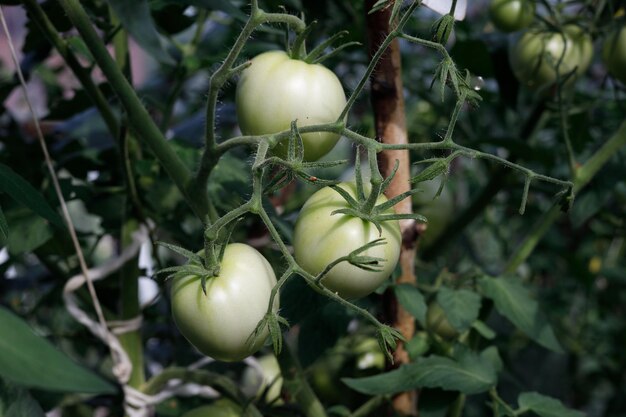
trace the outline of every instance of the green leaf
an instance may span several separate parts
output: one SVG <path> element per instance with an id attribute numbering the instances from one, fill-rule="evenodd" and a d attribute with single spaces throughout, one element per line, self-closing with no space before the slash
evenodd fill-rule
<path id="1" fill-rule="evenodd" d="M 36 189 L 27 181 L 15 172 L 9 167 L 0 163 L 0 191 L 4 192 L 16 201 L 31 209 L 31 210 L 61 229 L 65 229 L 64 223 L 58 213 L 49 205 L 40 192 Z"/>
<path id="2" fill-rule="evenodd" d="M 26 322 L 3 307 L 0 307 L 0 375 L 8 380 L 23 386 L 58 392 L 70 392 L 112 394 L 116 392 L 117 388 L 96 374 L 77 364 L 47 341 L 33 332 Z"/>
<path id="3" fill-rule="evenodd" d="M 0 206 L 0 246 L 4 246 L 8 238 L 9 233 L 8 226 L 6 219 L 2 210 Z"/>
<path id="4" fill-rule="evenodd" d="M 481 297 L 476 293 L 467 289 L 454 290 L 447 287 L 442 287 L 437 294 L 437 302 L 445 312 L 448 320 L 454 328 L 461 332 L 467 330 L 478 317 L 481 304 Z"/>
<path id="5" fill-rule="evenodd" d="M 556 352 L 564 352 L 557 339 L 552 328 L 548 323 L 546 317 L 540 312 L 538 302 L 531 297 L 529 292 L 517 279 L 511 278 L 498 278 L 484 277 L 479 280 L 479 285 L 485 296 L 493 300 L 498 312 L 510 320 L 513 324 L 539 344 L 547 348 Z"/>
<path id="6" fill-rule="evenodd" d="M 535 413 L 541 417 L 583 417 L 586 415 L 579 411 L 569 409 L 562 404 L 559 400 L 533 392 L 527 392 L 519 395 L 518 402 L 520 408 L 527 409 Z"/>
<path id="7" fill-rule="evenodd" d="M 12 233 L 8 236 L 7 245 L 9 252 L 14 255 L 31 252 L 47 242 L 53 235 L 51 228 L 47 221 L 25 210 L 23 212 L 13 216 L 12 213 L 8 213 L 10 222 L 14 231 L 18 229 L 19 233 Z"/>
<path id="8" fill-rule="evenodd" d="M 481 357 L 489 360 L 492 364 L 497 373 L 503 371 L 504 366 L 497 347 L 491 346 L 481 352 Z"/>
<path id="9" fill-rule="evenodd" d="M 45 414 L 41 407 L 32 397 L 27 390 L 16 386 L 0 379 L 0 417 L 45 417 Z"/>
<path id="10" fill-rule="evenodd" d="M 394 290 L 395 294 L 400 304 L 414 317 L 424 326 L 426 319 L 427 306 L 424 297 L 421 293 L 415 286 L 408 284 L 401 284 L 394 286 Z"/>
<path id="11" fill-rule="evenodd" d="M 147 0 L 138 0 L 134 1 L 120 0 L 107 0 L 124 27 L 137 43 L 150 55 L 162 64 L 171 65 L 175 65 L 175 61 L 166 50 L 167 42 L 157 31 L 151 15 L 149 6 Z"/>
<path id="12" fill-rule="evenodd" d="M 403 366 L 393 371 L 369 377 L 355 379 L 351 378 L 343 378 L 343 382 L 356 391 L 370 395 L 386 395 L 425 387 L 432 388 L 440 388 L 451 391 L 457 391 L 467 394 L 474 394 L 487 391 L 496 384 L 497 380 L 496 372 L 490 359 L 480 356 L 473 352 L 467 351 L 460 354 L 456 361 L 452 359 L 434 355 Z"/>

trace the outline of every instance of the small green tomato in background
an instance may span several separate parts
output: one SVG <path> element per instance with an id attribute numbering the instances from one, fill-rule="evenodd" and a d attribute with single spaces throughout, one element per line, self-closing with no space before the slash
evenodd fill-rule
<path id="1" fill-rule="evenodd" d="M 255 249 L 248 245 L 239 243 L 234 243 L 227 246 L 221 263 L 219 276 L 206 280 L 206 296 L 201 287 L 201 277 L 193 275 L 175 278 L 172 283 L 171 293 L 173 317 L 182 335 L 201 352 L 206 355 L 222 361 L 238 361 L 258 351 L 262 346 L 267 335 L 267 329 L 262 337 L 252 340 L 250 336 L 267 311 L 272 289 L 276 283 L 276 277 L 269 262 Z M 278 296 L 273 305 L 274 312 L 278 310 Z"/>
<path id="2" fill-rule="evenodd" d="M 613 31 L 605 40 L 603 45 L 602 54 L 603 61 L 607 69 L 612 76 L 626 85 L 626 25 L 617 30 Z"/>
<path id="3" fill-rule="evenodd" d="M 297 119 L 298 127 L 335 122 L 339 117 L 346 103 L 346 97 L 340 81 L 334 73 L 320 64 L 310 64 L 300 60 L 292 59 L 283 51 L 271 51 L 259 55 L 251 60 L 251 65 L 244 70 L 237 86 L 236 97 L 237 116 L 242 133 L 246 135 L 259 135 L 275 133 L 290 129 L 291 122 Z M 327 132 L 303 133 L 304 159 L 308 161 L 314 161 L 326 154 L 333 148 L 339 139 L 339 134 Z M 280 156 L 286 156 L 288 141 L 283 141 L 273 151 Z"/>
<path id="4" fill-rule="evenodd" d="M 450 323 L 448 320 L 444 310 L 437 302 L 432 302 L 428 307 L 426 321 L 427 330 L 436 334 L 444 339 L 454 339 L 460 334 Z"/>
<path id="5" fill-rule="evenodd" d="M 184 414 L 182 417 L 241 417 L 242 413 L 241 407 L 232 401 L 225 399 L 219 399 L 210 405 L 198 407 Z"/>
<path id="6" fill-rule="evenodd" d="M 523 84 L 532 89 L 542 89 L 548 87 L 557 82 L 558 78 L 573 74 L 568 79 L 568 84 L 584 73 L 591 63 L 593 51 L 592 39 L 580 27 L 573 25 L 566 25 L 563 29 L 563 33 L 536 29 L 527 30 L 509 49 L 509 57 L 512 69 L 517 79 Z"/>
<path id="7" fill-rule="evenodd" d="M 514 32 L 527 27 L 531 24 L 534 18 L 535 10 L 535 0 L 492 0 L 489 10 L 490 17 L 495 26 L 501 31 L 506 32 Z"/>
<path id="8" fill-rule="evenodd" d="M 258 398 L 268 389 L 265 396 L 265 403 L 271 403 L 275 402 L 282 403 L 280 397 L 283 381 L 281 374 L 279 365 L 275 356 L 270 354 L 263 356 L 258 359 L 258 363 L 261 372 L 253 367 L 247 367 L 242 376 L 242 389 L 250 395 Z"/>
<path id="9" fill-rule="evenodd" d="M 445 186 L 440 195 L 436 199 L 435 196 L 441 184 L 437 181 L 432 180 L 419 183 L 417 187 L 424 191 L 413 195 L 412 200 L 415 212 L 425 217 L 428 221 L 425 232 L 419 238 L 420 246 L 426 247 L 430 246 L 445 229 L 448 224 L 454 217 L 454 198 L 449 186 Z"/>
<path id="10" fill-rule="evenodd" d="M 345 261 L 338 264 L 322 279 L 322 283 L 330 290 L 347 299 L 355 299 L 368 295 L 383 283 L 391 275 L 399 259 L 401 240 L 399 224 L 398 220 L 383 222 L 381 236 L 373 223 L 345 214 L 330 215 L 333 211 L 349 207 L 343 197 L 330 187 L 325 187 L 313 194 L 306 202 L 301 210 L 295 226 L 293 241 L 296 262 L 312 275 L 320 273 L 328 264 L 381 237 L 385 239 L 385 244 L 368 249 L 359 255 L 375 257 L 385 259 L 381 271 L 367 271 Z M 352 183 L 342 183 L 338 185 L 356 198 L 356 185 Z M 386 197 L 380 195 L 377 204 L 387 201 Z M 393 208 L 389 208 L 388 214 L 394 213 Z"/>

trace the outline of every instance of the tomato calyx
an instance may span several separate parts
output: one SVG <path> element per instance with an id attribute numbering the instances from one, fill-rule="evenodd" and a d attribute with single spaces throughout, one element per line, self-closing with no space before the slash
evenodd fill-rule
<path id="1" fill-rule="evenodd" d="M 353 41 L 340 44 L 328 53 L 324 53 L 326 50 L 339 40 L 350 33 L 346 30 L 340 31 L 331 36 L 307 53 L 305 44 L 306 38 L 311 32 L 314 27 L 317 23 L 316 19 L 308 25 L 304 30 L 297 35 L 292 45 L 287 48 L 287 52 L 290 58 L 301 60 L 310 64 L 318 64 L 331 57 L 337 54 L 342 50 L 348 47 L 361 45 L 361 43 Z"/>
<path id="2" fill-rule="evenodd" d="M 382 234 L 382 223 L 389 221 L 408 219 L 414 220 L 422 222 L 427 222 L 426 218 L 416 213 L 390 214 L 389 210 L 401 201 L 421 191 L 418 189 L 413 189 L 385 201 L 376 205 L 380 195 L 387 190 L 396 174 L 399 167 L 399 162 L 397 159 L 389 176 L 383 180 L 377 168 L 376 150 L 368 149 L 368 156 L 370 168 L 372 175 L 369 190 L 364 186 L 360 160 L 360 149 L 357 149 L 355 161 L 356 199 L 347 191 L 338 185 L 329 186 L 340 195 L 346 202 L 348 207 L 335 210 L 330 215 L 343 214 L 359 218 L 374 225 L 381 236 Z M 365 195 L 368 190 L 369 194 Z"/>
<path id="3" fill-rule="evenodd" d="M 297 120 L 291 122 L 291 133 L 288 140 L 288 145 L 286 159 L 275 156 L 271 156 L 263 159 L 257 164 L 253 168 L 258 171 L 268 166 L 273 166 L 277 168 L 271 179 L 264 187 L 263 194 L 271 194 L 284 187 L 293 181 L 298 178 L 308 183 L 320 186 L 329 186 L 337 184 L 340 181 L 334 180 L 328 180 L 311 175 L 307 170 L 317 168 L 326 168 L 346 164 L 349 160 L 342 160 L 318 162 L 304 162 L 304 146 L 302 137 L 297 126 Z M 278 143 L 269 143 L 269 148 Z"/>

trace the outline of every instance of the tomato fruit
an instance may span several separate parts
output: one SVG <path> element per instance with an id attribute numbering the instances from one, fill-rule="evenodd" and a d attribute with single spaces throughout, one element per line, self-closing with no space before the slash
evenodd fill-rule
<path id="1" fill-rule="evenodd" d="M 444 310 L 437 302 L 432 302 L 428 307 L 426 321 L 427 330 L 431 331 L 444 339 L 454 339 L 460 334 L 450 323 L 448 320 Z"/>
<path id="2" fill-rule="evenodd" d="M 270 354 L 263 356 L 258 359 L 258 363 L 261 372 L 253 367 L 247 367 L 242 376 L 242 390 L 252 396 L 259 398 L 265 391 L 265 402 L 270 403 L 277 402 L 279 405 L 281 402 L 280 397 L 283 380 L 281 374 L 279 365 L 275 356 Z"/>
<path id="3" fill-rule="evenodd" d="M 509 51 L 509 58 L 514 74 L 520 82 L 531 88 L 542 89 L 555 83 L 558 77 L 564 77 L 575 70 L 575 74 L 567 80 L 569 82 L 586 71 L 591 62 L 593 50 L 591 38 L 576 25 L 566 25 L 563 29 L 563 33 L 531 29 L 523 33 L 521 37 L 512 45 Z"/>
<path id="4" fill-rule="evenodd" d="M 626 85 L 626 25 L 620 29 L 613 32 L 605 39 L 602 52 L 602 57 L 607 69 L 612 76 Z"/>
<path id="5" fill-rule="evenodd" d="M 386 280 L 394 270 L 399 258 L 401 243 L 401 235 L 398 221 L 389 221 L 382 223 L 382 235 L 380 235 L 375 225 L 360 218 L 344 214 L 330 215 L 333 211 L 349 207 L 343 197 L 330 187 L 325 187 L 313 194 L 306 202 L 302 208 L 295 226 L 293 241 L 296 260 L 303 269 L 313 275 L 317 275 L 329 264 L 339 258 L 347 255 L 366 244 L 381 237 L 385 239 L 385 244 L 368 249 L 360 255 L 382 258 L 386 260 L 379 271 L 367 271 L 347 262 L 342 262 L 332 268 L 322 280 L 323 285 L 347 299 L 353 299 L 365 296 L 372 292 Z M 356 185 L 352 183 L 342 183 L 338 185 L 356 198 Z M 382 194 L 376 204 L 388 201 Z M 389 208 L 388 214 L 394 213 L 393 208 Z"/>
<path id="6" fill-rule="evenodd" d="M 331 123 L 337 121 L 346 103 L 345 93 L 339 80 L 333 72 L 319 64 L 309 64 L 301 60 L 291 59 L 284 51 L 271 51 L 260 54 L 251 60 L 251 65 L 243 71 L 237 86 L 236 97 L 236 106 L 239 125 L 243 134 L 250 135 L 259 135 L 275 133 L 290 129 L 291 122 L 296 119 L 299 127 L 316 124 Z M 305 161 L 313 161 L 319 159 L 333 148 L 339 139 L 339 135 L 331 132 L 316 132 L 302 134 Z M 287 141 L 283 141 L 273 151 L 284 158 L 287 148 Z"/>
<path id="7" fill-rule="evenodd" d="M 229 400 L 222 398 L 209 405 L 199 407 L 189 411 L 181 417 L 240 417 L 242 414 L 242 410 L 240 406 Z"/>
<path id="8" fill-rule="evenodd" d="M 452 193 L 448 187 L 444 187 L 441 194 L 436 199 L 434 198 L 439 188 L 439 182 L 431 180 L 419 183 L 419 188 L 423 189 L 423 193 L 414 194 L 412 200 L 416 212 L 424 216 L 428 221 L 425 232 L 421 235 L 419 241 L 421 246 L 427 247 L 431 245 L 436 239 L 443 232 L 450 221 L 454 216 L 454 202 Z"/>
<path id="9" fill-rule="evenodd" d="M 507 32 L 514 32 L 529 26 L 533 22 L 535 11 L 535 0 L 492 0 L 489 10 L 490 17 L 493 23 L 500 31 Z"/>
<path id="10" fill-rule="evenodd" d="M 266 313 L 272 289 L 276 283 L 276 277 L 269 263 L 256 249 L 242 243 L 233 243 L 226 247 L 222 261 L 219 276 L 206 280 L 206 296 L 201 288 L 201 276 L 193 275 L 174 278 L 171 290 L 173 318 L 184 337 L 201 352 L 206 355 L 222 361 L 238 361 L 252 354 L 262 347 L 266 335 L 255 340 L 248 339 Z M 278 296 L 272 308 L 278 310 Z"/>

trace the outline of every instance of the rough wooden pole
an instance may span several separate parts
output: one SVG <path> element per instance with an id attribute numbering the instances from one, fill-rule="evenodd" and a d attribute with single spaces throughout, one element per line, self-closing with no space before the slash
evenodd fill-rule
<path id="1" fill-rule="evenodd" d="M 408 142 L 407 136 L 403 90 L 399 41 L 395 39 L 380 60 L 371 78 L 371 99 L 375 117 L 376 136 L 385 143 L 403 144 Z M 410 190 L 410 163 L 408 150 L 392 150 L 383 152 L 379 156 L 379 167 L 383 175 L 387 176 L 392 170 L 397 159 L 400 163 L 398 171 L 386 194 L 389 198 Z M 414 266 L 416 234 L 415 221 L 405 220 L 400 222 L 403 240 L 400 258 L 401 272 L 398 283 L 415 284 Z M 413 337 L 415 330 L 415 322 L 412 316 L 400 306 L 391 290 L 384 295 L 385 313 L 389 321 L 409 340 Z M 389 32 L 389 9 L 367 15 L 367 28 L 370 57 L 374 54 L 381 42 Z M 416 415 L 417 392 L 412 391 L 399 394 L 393 400 L 394 411 L 402 415 Z M 401 342 L 394 353 L 394 368 L 409 362 L 408 354 Z M 397 213 L 408 213 L 412 211 L 411 199 L 407 198 L 395 207 Z M 370 10 L 376 0 L 367 0 L 366 11 Z"/>

